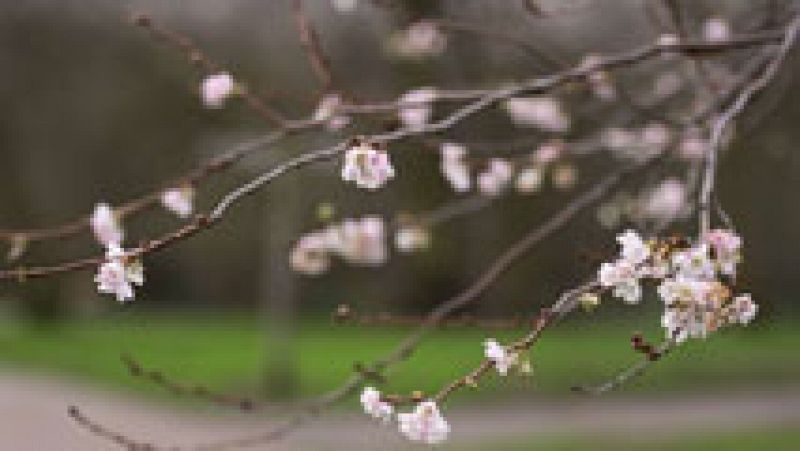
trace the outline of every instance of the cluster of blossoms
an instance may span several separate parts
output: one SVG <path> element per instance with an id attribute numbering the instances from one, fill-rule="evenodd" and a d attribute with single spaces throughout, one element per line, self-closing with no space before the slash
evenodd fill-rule
<path id="1" fill-rule="evenodd" d="M 553 184 L 557 189 L 568 189 L 574 186 L 577 181 L 577 171 L 574 166 L 564 163 L 556 164 L 564 153 L 564 143 L 558 139 L 541 143 L 529 156 L 517 161 L 494 157 L 486 161 L 485 168 L 476 175 L 475 184 L 480 194 L 492 197 L 500 195 L 511 186 L 520 194 L 529 194 L 537 192 L 543 185 L 548 169 L 552 167 L 550 177 Z M 440 168 L 441 172 L 454 191 L 461 193 L 469 191 L 472 187 L 471 171 L 467 156 L 467 148 L 460 144 L 447 142 L 440 147 Z"/>
<path id="2" fill-rule="evenodd" d="M 449 434 L 450 426 L 441 414 L 436 403 L 430 400 L 418 403 L 412 412 L 396 414 L 400 432 L 411 441 L 416 441 L 428 444 L 435 444 L 443 442 Z M 394 408 L 392 404 L 384 399 L 379 391 L 372 387 L 365 387 L 361 394 L 360 401 L 365 412 L 372 417 L 380 419 L 387 423 L 391 421 L 394 415 Z"/>
<path id="3" fill-rule="evenodd" d="M 360 219 L 347 219 L 339 223 L 331 224 L 320 230 L 306 234 L 299 239 L 291 252 L 290 263 L 294 271 L 309 275 L 318 275 L 327 271 L 330 266 L 330 256 L 335 254 L 352 264 L 367 266 L 376 266 L 384 263 L 387 258 L 387 250 L 384 220 L 377 216 L 366 216 Z"/>
<path id="4" fill-rule="evenodd" d="M 640 224 L 649 221 L 666 222 L 686 218 L 691 212 L 691 204 L 687 187 L 684 181 L 673 177 L 669 177 L 656 184 L 648 187 L 637 193 L 621 192 L 598 207 L 597 212 L 597 220 L 605 229 L 615 229 L 625 220 Z"/>
<path id="5" fill-rule="evenodd" d="M 381 187 L 394 177 L 395 173 L 387 152 L 375 144 L 357 141 L 347 151 L 345 155 L 345 160 L 341 172 L 341 176 L 344 181 L 353 182 L 359 187 L 371 190 L 377 189 Z"/>
<path id="6" fill-rule="evenodd" d="M 96 238 L 106 249 L 105 260 L 99 267 L 94 279 L 97 284 L 98 291 L 102 293 L 113 294 L 120 303 L 134 299 L 133 285 L 141 286 L 144 282 L 143 267 L 138 260 L 127 255 L 121 246 L 124 236 L 124 232 L 114 211 L 107 203 L 98 203 L 90 219 L 91 230 Z"/>
<path id="7" fill-rule="evenodd" d="M 617 237 L 621 250 L 619 258 L 613 262 L 601 264 L 598 276 L 601 287 L 613 289 L 613 295 L 628 303 L 638 303 L 642 296 L 642 279 L 658 281 L 657 293 L 666 306 L 661 325 L 666 329 L 668 339 L 682 342 L 689 338 L 703 338 L 726 324 L 747 324 L 755 317 L 757 306 L 748 294 L 733 295 L 731 286 L 736 274 L 736 268 L 740 260 L 741 238 L 730 230 L 714 229 L 701 236 L 698 242 L 690 245 L 673 240 L 662 241 L 654 240 L 646 242 L 634 231 L 626 231 Z"/>
<path id="8" fill-rule="evenodd" d="M 613 155 L 621 159 L 638 161 L 645 160 L 662 151 L 669 145 L 671 137 L 671 131 L 667 126 L 659 122 L 652 122 L 639 129 L 628 129 L 613 127 L 606 130 L 602 138 L 603 144 Z"/>
<path id="9" fill-rule="evenodd" d="M 133 286 L 142 286 L 144 281 L 143 268 L 140 260 L 130 255 L 122 246 L 125 235 L 123 228 L 117 213 L 109 204 L 102 202 L 97 204 L 89 220 L 90 228 L 95 238 L 105 249 L 105 260 L 98 268 L 95 278 L 99 292 L 115 295 L 116 299 L 121 302 L 132 300 L 134 296 Z M 166 189 L 160 194 L 160 201 L 166 209 L 181 218 L 185 218 L 192 214 L 193 208 L 194 190 L 190 185 Z"/>
<path id="10" fill-rule="evenodd" d="M 291 251 L 290 264 L 294 271 L 308 275 L 319 275 L 325 273 L 330 267 L 331 255 L 337 255 L 348 263 L 361 266 L 379 266 L 386 262 L 388 255 L 386 227 L 383 218 L 376 216 L 366 216 L 359 219 L 346 219 L 340 222 L 329 224 L 323 228 L 306 234 L 300 237 Z M 429 231 L 423 226 L 412 222 L 397 227 L 394 236 L 394 244 L 398 251 L 405 253 L 417 252 L 429 248 L 430 238 Z"/>

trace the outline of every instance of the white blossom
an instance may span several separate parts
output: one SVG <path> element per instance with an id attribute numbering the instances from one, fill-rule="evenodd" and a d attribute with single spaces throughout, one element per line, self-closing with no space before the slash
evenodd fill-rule
<path id="1" fill-rule="evenodd" d="M 353 182 L 359 187 L 372 190 L 382 187 L 389 180 L 393 178 L 395 174 L 394 169 L 386 152 L 366 143 L 360 143 L 347 150 L 343 167 L 342 166 L 341 176 L 344 181 Z"/>
<path id="2" fill-rule="evenodd" d="M 435 23 L 430 21 L 419 21 L 412 24 L 408 27 L 392 36 L 389 42 L 389 50 L 400 57 L 417 59 L 436 56 L 442 53 L 446 46 L 447 41 L 446 37 Z"/>
<path id="3" fill-rule="evenodd" d="M 322 97 L 313 115 L 313 120 L 315 121 L 324 122 L 328 130 L 334 131 L 339 130 L 347 126 L 350 122 L 350 117 L 346 115 L 338 113 L 338 109 L 342 106 L 342 100 L 340 95 L 336 93 L 331 93 Z"/>
<path id="4" fill-rule="evenodd" d="M 290 265 L 294 271 L 309 275 L 318 275 L 327 271 L 330 265 L 330 259 L 328 247 L 328 240 L 324 233 L 318 232 L 314 232 L 303 236 L 298 240 L 293 249 L 290 256 Z"/>
<path id="5" fill-rule="evenodd" d="M 160 198 L 161 202 L 165 208 L 174 213 L 181 218 L 185 218 L 192 214 L 193 206 L 194 190 L 188 186 L 172 188 L 162 191 Z"/>
<path id="6" fill-rule="evenodd" d="M 743 294 L 734 298 L 733 303 L 733 307 L 736 314 L 735 317 L 736 321 L 741 324 L 749 324 L 755 317 L 758 310 L 758 305 L 753 302 L 750 294 Z"/>
<path id="7" fill-rule="evenodd" d="M 730 38 L 731 33 L 730 26 L 727 20 L 719 17 L 711 17 L 703 23 L 703 36 L 706 41 L 714 43 L 725 42 Z"/>
<path id="8" fill-rule="evenodd" d="M 535 126 L 547 131 L 556 132 L 564 132 L 568 130 L 571 121 L 564 111 L 560 103 L 555 98 L 549 97 L 516 97 L 506 100 L 504 106 L 511 119 L 516 125 L 525 126 Z"/>
<path id="9" fill-rule="evenodd" d="M 401 107 L 398 111 L 398 116 L 404 127 L 414 130 L 418 130 L 425 126 L 429 121 L 432 110 L 430 103 L 434 101 L 437 96 L 436 88 L 426 87 L 410 90 L 399 98 L 399 103 L 407 105 Z"/>
<path id="10" fill-rule="evenodd" d="M 517 192 L 527 194 L 535 192 L 539 190 L 542 184 L 544 176 L 541 168 L 535 166 L 529 167 L 522 170 L 516 175 L 515 186 Z"/>
<path id="11" fill-rule="evenodd" d="M 356 10 L 358 4 L 357 0 L 331 0 L 331 4 L 334 10 L 340 13 L 351 13 Z"/>
<path id="12" fill-rule="evenodd" d="M 616 237 L 617 241 L 621 247 L 621 258 L 632 265 L 636 265 L 644 262 L 650 255 L 650 248 L 644 241 L 639 234 L 632 230 L 627 230 Z"/>
<path id="13" fill-rule="evenodd" d="M 441 160 L 440 165 L 440 169 L 444 177 L 456 192 L 465 192 L 471 189 L 472 182 L 469 167 L 465 160 L 468 151 L 466 147 L 462 145 L 454 143 L 443 143 L 440 148 Z"/>
<path id="14" fill-rule="evenodd" d="M 372 387 L 365 387 L 360 397 L 360 401 L 365 412 L 366 413 L 374 418 L 383 420 L 384 422 L 388 422 L 391 420 L 394 410 L 392 404 L 381 400 L 381 392 Z"/>
<path id="15" fill-rule="evenodd" d="M 668 178 L 647 193 L 644 199 L 643 212 L 649 219 L 668 220 L 677 218 L 685 211 L 687 199 L 686 187 L 682 181 L 672 178 Z"/>
<path id="16" fill-rule="evenodd" d="M 335 226 L 330 226 L 328 232 L 328 244 L 330 249 L 349 262 L 355 264 L 369 266 L 376 266 L 385 262 L 388 254 L 385 233 L 385 226 L 382 218 L 377 216 L 366 216 L 360 219 L 347 219 Z"/>
<path id="17" fill-rule="evenodd" d="M 413 412 L 409 413 L 401 413 L 397 415 L 400 432 L 410 440 L 422 442 L 428 444 L 435 444 L 443 442 L 449 434 L 450 430 L 450 426 L 441 414 L 435 402 L 431 401 L 425 401 L 418 404 Z"/>
<path id="18" fill-rule="evenodd" d="M 118 246 L 122 243 L 124 236 L 124 232 L 113 209 L 107 203 L 97 203 L 90 219 L 90 224 L 92 232 L 99 243 L 107 247 L 113 244 Z"/>
<path id="19" fill-rule="evenodd" d="M 219 73 L 210 75 L 203 79 L 200 86 L 200 94 L 202 102 L 207 108 L 217 109 L 222 107 L 227 99 L 235 93 L 236 88 L 236 84 L 232 76 L 226 72 Z"/>
<path id="20" fill-rule="evenodd" d="M 488 196 L 495 196 L 499 195 L 513 178 L 513 168 L 510 162 L 506 160 L 498 158 L 491 158 L 488 163 L 486 170 L 478 175 L 477 182 L 478 188 L 481 193 Z"/>
<path id="21" fill-rule="evenodd" d="M 105 261 L 98 267 L 98 271 L 95 277 L 98 291 L 102 293 L 113 294 L 119 302 L 123 302 L 134 299 L 134 294 L 133 285 L 140 286 L 144 283 L 143 267 L 138 261 L 126 255 L 125 251 L 117 245 L 113 243 L 107 247 Z"/>
<path id="22" fill-rule="evenodd" d="M 738 235 L 730 231 L 722 229 L 715 229 L 708 232 L 704 238 L 714 252 L 714 259 L 716 260 L 719 271 L 723 274 L 730 276 L 735 276 L 736 272 L 736 267 L 740 260 L 740 252 L 742 241 Z"/>
<path id="23" fill-rule="evenodd" d="M 484 342 L 485 350 L 485 354 L 486 358 L 492 361 L 499 374 L 503 376 L 507 375 L 509 368 L 518 365 L 519 354 L 513 351 L 509 351 L 504 347 L 499 344 L 495 339 L 488 339 Z"/>
<path id="24" fill-rule="evenodd" d="M 419 226 L 413 225 L 401 227 L 395 232 L 395 246 L 398 251 L 406 253 L 414 252 L 428 248 L 430 241 L 430 234 L 426 228 Z"/>

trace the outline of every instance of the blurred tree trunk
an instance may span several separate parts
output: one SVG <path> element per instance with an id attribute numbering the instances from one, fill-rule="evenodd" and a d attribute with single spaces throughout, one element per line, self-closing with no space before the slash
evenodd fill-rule
<path id="1" fill-rule="evenodd" d="M 261 307 L 267 333 L 264 386 L 267 395 L 271 398 L 288 398 L 296 394 L 298 386 L 298 371 L 294 340 L 296 324 L 296 289 L 294 275 L 290 269 L 288 259 L 290 247 L 293 240 L 292 232 L 297 226 L 298 205 L 297 207 L 299 185 L 296 177 L 288 177 L 281 183 L 275 184 L 273 189 L 263 208 L 264 214 L 262 237 L 262 268 L 260 282 Z"/>

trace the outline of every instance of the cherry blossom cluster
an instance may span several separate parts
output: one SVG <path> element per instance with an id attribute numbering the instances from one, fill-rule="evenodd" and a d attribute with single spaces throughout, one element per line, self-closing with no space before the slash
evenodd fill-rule
<path id="1" fill-rule="evenodd" d="M 430 444 L 437 444 L 446 440 L 450 432 L 450 425 L 442 415 L 436 402 L 429 400 L 419 402 L 411 412 L 399 413 L 395 414 L 393 405 L 381 395 L 380 391 L 372 387 L 364 387 L 360 399 L 363 408 L 366 413 L 374 418 L 380 419 L 386 423 L 391 422 L 396 417 L 400 431 L 408 440 Z"/>
<path id="2" fill-rule="evenodd" d="M 386 261 L 388 254 L 386 239 L 386 227 L 382 218 L 378 216 L 366 216 L 359 219 L 346 219 L 338 223 L 329 224 L 322 229 L 303 235 L 296 243 L 290 255 L 290 264 L 293 270 L 308 275 L 320 275 L 329 269 L 332 255 L 337 255 L 344 260 L 352 264 L 364 266 L 377 266 L 382 264 Z"/>
<path id="3" fill-rule="evenodd" d="M 341 222 L 328 224 L 321 229 L 310 232 L 299 238 L 291 251 L 290 264 L 294 271 L 308 275 L 321 275 L 329 270 L 331 262 L 331 256 L 336 255 L 348 263 L 359 266 L 380 266 L 388 260 L 388 247 L 387 226 L 381 216 L 369 215 L 356 219 L 345 219 Z M 416 223 L 410 222 L 396 227 L 394 231 L 394 246 L 401 253 L 417 252 L 429 248 L 430 236 L 428 228 Z"/>
<path id="4" fill-rule="evenodd" d="M 734 294 L 732 286 L 735 279 L 737 266 L 741 258 L 742 239 L 731 230 L 715 229 L 704 233 L 696 243 L 685 243 L 680 240 L 643 240 L 636 232 L 629 230 L 616 237 L 621 248 L 618 260 L 602 264 L 598 273 L 598 279 L 601 286 L 612 291 L 614 296 L 620 298 L 627 303 L 639 303 L 642 297 L 642 284 L 646 279 L 658 283 L 656 291 L 666 307 L 661 319 L 668 339 L 681 343 L 688 338 L 704 338 L 724 325 L 747 324 L 753 320 L 758 308 L 749 294 Z"/>
<path id="5" fill-rule="evenodd" d="M 143 267 L 139 258 L 133 256 L 122 247 L 125 235 L 120 219 L 119 212 L 114 210 L 109 204 L 101 202 L 97 204 L 89 220 L 90 227 L 95 238 L 105 249 L 105 260 L 98 268 L 94 280 L 100 293 L 113 294 L 119 302 L 133 300 L 135 296 L 133 287 L 143 285 L 144 281 Z M 188 217 L 193 211 L 194 190 L 190 185 L 166 189 L 160 194 L 160 200 L 164 208 L 182 218 Z"/>
<path id="6" fill-rule="evenodd" d="M 549 172 L 550 180 L 557 189 L 568 189 L 574 186 L 577 181 L 577 170 L 573 165 L 559 161 L 565 153 L 564 144 L 561 140 L 550 140 L 541 144 L 528 155 L 514 160 L 496 157 L 486 160 L 482 171 L 478 171 L 473 182 L 471 164 L 468 158 L 468 149 L 465 145 L 449 142 L 443 143 L 440 147 L 440 171 L 453 190 L 459 193 L 470 191 L 474 185 L 480 194 L 491 197 L 499 196 L 511 188 L 522 194 L 531 194 L 541 190 Z"/>
<path id="7" fill-rule="evenodd" d="M 97 284 L 98 292 L 114 295 L 119 303 L 134 299 L 133 285 L 141 286 L 144 281 L 142 264 L 136 259 L 129 257 L 121 246 L 124 236 L 124 232 L 115 211 L 106 203 L 98 203 L 90 220 L 90 226 L 96 238 L 106 249 L 105 260 L 99 267 L 94 279 Z"/>

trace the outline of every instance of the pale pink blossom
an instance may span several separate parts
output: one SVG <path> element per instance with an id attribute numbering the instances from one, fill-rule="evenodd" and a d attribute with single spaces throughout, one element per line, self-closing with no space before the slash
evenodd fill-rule
<path id="1" fill-rule="evenodd" d="M 509 369 L 517 365 L 519 360 L 519 353 L 514 351 L 510 351 L 501 345 L 494 339 L 488 339 L 484 342 L 485 350 L 485 357 L 493 362 L 495 367 L 499 374 L 503 376 L 507 375 Z"/>
<path id="2" fill-rule="evenodd" d="M 365 412 L 366 413 L 374 418 L 383 420 L 384 422 L 388 422 L 391 420 L 394 410 L 393 405 L 381 399 L 381 392 L 372 387 L 365 387 L 360 397 L 360 401 Z"/>
<path id="3" fill-rule="evenodd" d="M 163 206 L 170 211 L 174 213 L 181 218 L 185 218 L 191 215 L 193 210 L 193 206 L 194 190 L 188 186 L 171 188 L 162 192 L 160 199 Z"/>
<path id="4" fill-rule="evenodd" d="M 99 243 L 107 247 L 112 244 L 120 245 L 124 237 L 124 232 L 121 226 L 114 210 L 106 203 L 97 203 L 90 219 L 90 224 L 92 232 Z"/>
<path id="5" fill-rule="evenodd" d="M 208 108 L 217 109 L 222 107 L 227 99 L 235 93 L 236 84 L 232 76 L 227 71 L 207 76 L 201 83 L 200 90 L 201 99 L 204 105 Z"/>
<path id="6" fill-rule="evenodd" d="M 731 32 L 729 22 L 721 17 L 711 17 L 703 23 L 703 36 L 706 41 L 714 43 L 724 42 L 730 39 Z"/>
<path id="7" fill-rule="evenodd" d="M 501 193 L 513 178 L 513 166 L 506 160 L 499 158 L 490 158 L 487 169 L 478 175 L 477 182 L 478 188 L 481 193 L 488 196 L 496 196 Z"/>
<path id="8" fill-rule="evenodd" d="M 418 59 L 436 56 L 442 53 L 446 46 L 447 41 L 446 37 L 435 23 L 430 21 L 420 21 L 412 24 L 405 29 L 392 36 L 389 43 L 389 49 L 395 54 L 401 57 Z"/>
<path id="9" fill-rule="evenodd" d="M 345 161 L 341 172 L 341 176 L 344 181 L 353 182 L 359 187 L 371 190 L 378 189 L 394 177 L 395 173 L 387 152 L 366 143 L 361 143 L 348 149 L 345 156 Z"/>
<path id="10" fill-rule="evenodd" d="M 538 167 L 534 166 L 523 169 L 516 175 L 515 185 L 516 191 L 520 193 L 527 194 L 533 193 L 539 190 L 542 185 L 543 179 L 543 170 Z"/>
<path id="11" fill-rule="evenodd" d="M 350 122 L 350 117 L 339 113 L 339 109 L 342 105 L 342 100 L 340 95 L 336 93 L 331 93 L 322 97 L 313 115 L 313 121 L 324 122 L 328 129 L 334 131 L 339 130 L 347 126 Z"/>
<path id="12" fill-rule="evenodd" d="M 126 255 L 125 251 L 117 245 L 113 243 L 107 247 L 105 261 L 98 267 L 98 271 L 94 278 L 99 292 L 104 293 L 113 294 L 119 302 L 123 302 L 134 299 L 134 294 L 133 285 L 139 286 L 143 285 L 144 281 L 143 267 L 138 261 Z"/>
<path id="13" fill-rule="evenodd" d="M 398 99 L 399 103 L 404 105 L 398 111 L 398 116 L 404 127 L 414 130 L 418 130 L 424 127 L 429 121 L 432 111 L 430 103 L 436 99 L 437 95 L 436 89 L 431 87 L 422 87 L 407 92 Z"/>
<path id="14" fill-rule="evenodd" d="M 290 265 L 294 271 L 308 275 L 319 275 L 327 271 L 330 265 L 330 259 L 327 238 L 324 233 L 319 232 L 315 232 L 304 235 L 300 238 L 292 249 L 290 257 Z"/>
<path id="15" fill-rule="evenodd" d="M 674 219 L 680 216 L 686 208 L 687 198 L 686 188 L 683 182 L 677 179 L 672 178 L 668 178 L 658 185 L 648 193 L 644 200 L 644 204 L 643 209 L 646 216 L 651 219 L 666 220 Z"/>
<path id="16" fill-rule="evenodd" d="M 567 131 L 570 125 L 570 120 L 564 111 L 558 100 L 552 97 L 517 97 L 506 100 L 504 106 L 511 119 L 516 125 L 525 126 L 534 126 L 547 131 L 556 132 L 563 132 Z"/>
<path id="17" fill-rule="evenodd" d="M 400 432 L 410 440 L 422 442 L 428 444 L 435 444 L 443 442 L 449 434 L 450 430 L 450 426 L 441 414 L 435 402 L 431 401 L 425 401 L 418 404 L 413 412 L 409 413 L 401 413 L 397 415 Z"/>

